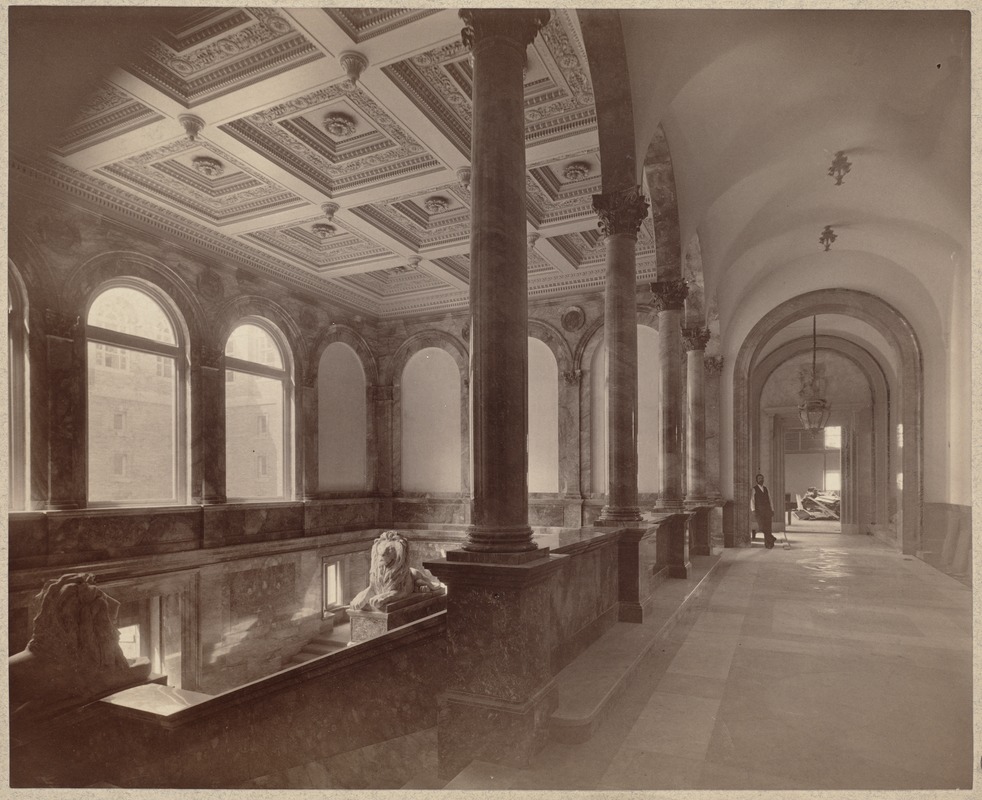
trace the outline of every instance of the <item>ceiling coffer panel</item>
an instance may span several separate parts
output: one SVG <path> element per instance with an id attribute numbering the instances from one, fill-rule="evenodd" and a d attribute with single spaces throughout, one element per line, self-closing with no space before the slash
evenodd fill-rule
<path id="1" fill-rule="evenodd" d="M 394 255 L 391 251 L 351 231 L 336 220 L 327 225 L 323 214 L 309 218 L 243 234 L 244 239 L 272 250 L 282 257 L 299 261 L 309 268 L 319 272 L 329 273 L 332 268 L 370 263 Z"/>
<path id="2" fill-rule="evenodd" d="M 426 10 L 399 8 L 366 8 L 323 9 L 325 13 L 356 43 L 361 42 L 392 31 L 437 12 L 437 10 Z"/>
<path id="3" fill-rule="evenodd" d="M 553 11 L 551 19 L 527 51 L 528 66 L 525 78 L 525 122 L 526 142 L 531 145 L 551 141 L 596 128 L 593 91 L 584 50 L 578 36 L 572 11 Z M 469 157 L 473 77 L 469 51 L 459 39 L 384 67 L 383 72 L 398 86 L 465 156 Z"/>
<path id="4" fill-rule="evenodd" d="M 358 189 L 392 183 L 410 177 L 432 173 L 444 169 L 443 165 L 378 103 L 358 86 L 343 80 L 225 124 L 219 127 L 263 157 L 270 160 L 328 197 L 339 197 Z"/>
<path id="5" fill-rule="evenodd" d="M 207 141 L 183 138 L 140 154 L 118 161 L 96 170 L 102 175 L 196 217 L 219 226 L 261 217 L 272 212 L 300 207 L 306 204 L 305 200 L 289 191 L 238 159 Z"/>
<path id="6" fill-rule="evenodd" d="M 72 121 L 56 140 L 53 149 L 57 154 L 65 156 L 163 119 L 163 115 L 139 101 L 128 93 L 106 81 L 89 96 Z"/>
<path id="7" fill-rule="evenodd" d="M 168 31 L 154 40 L 142 59 L 128 65 L 127 69 L 173 99 L 190 108 L 233 91 L 249 87 L 262 80 L 324 57 L 322 52 L 292 25 L 287 18 L 271 8 L 252 8 L 192 12 L 180 29 Z"/>

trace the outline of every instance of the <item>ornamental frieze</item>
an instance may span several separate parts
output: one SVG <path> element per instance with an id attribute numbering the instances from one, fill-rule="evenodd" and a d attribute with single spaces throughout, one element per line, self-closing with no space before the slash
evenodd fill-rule
<path id="1" fill-rule="evenodd" d="M 653 296 L 653 306 L 658 311 L 681 310 L 688 295 L 688 286 L 683 280 L 664 280 L 651 283 L 651 289 Z"/>
<path id="2" fill-rule="evenodd" d="M 692 327 L 683 327 L 681 332 L 686 351 L 703 350 L 711 337 L 708 328 Z"/>
<path id="3" fill-rule="evenodd" d="M 618 234 L 627 234 L 636 237 L 648 211 L 648 203 L 638 186 L 623 190 L 593 195 L 593 209 L 599 216 L 598 226 L 606 237 Z"/>

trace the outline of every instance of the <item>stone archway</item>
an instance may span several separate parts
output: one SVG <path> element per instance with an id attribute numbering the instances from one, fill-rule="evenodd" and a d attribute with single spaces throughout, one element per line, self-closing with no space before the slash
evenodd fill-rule
<path id="1" fill-rule="evenodd" d="M 885 338 L 898 357 L 899 419 L 904 443 L 900 466 L 903 478 L 899 540 L 904 554 L 915 554 L 920 547 L 923 495 L 923 373 L 920 345 L 912 326 L 900 312 L 876 296 L 863 292 L 844 289 L 826 289 L 807 293 L 786 301 L 769 312 L 755 325 L 742 344 L 735 360 L 733 378 L 734 473 L 733 478 L 735 513 L 732 545 L 743 545 L 749 541 L 750 521 L 749 496 L 753 469 L 750 444 L 752 427 L 751 388 L 752 378 L 763 362 L 761 355 L 768 341 L 780 330 L 789 324 L 809 316 L 835 314 L 853 317 L 867 323 Z"/>
<path id="2" fill-rule="evenodd" d="M 851 450 L 855 468 L 848 471 L 849 479 L 842 487 L 842 532 L 867 532 L 884 529 L 889 519 L 888 504 L 888 448 L 881 445 L 888 442 L 890 418 L 888 382 L 881 365 L 869 351 L 851 341 L 835 336 L 823 335 L 817 337 L 817 348 L 844 358 L 860 372 L 871 395 L 869 409 L 842 409 L 841 404 L 833 402 L 833 409 L 850 417 L 850 436 L 867 443 L 871 452 L 863 452 L 855 445 L 844 450 Z M 767 428 L 762 421 L 766 413 L 762 403 L 765 387 L 774 373 L 791 359 L 810 352 L 813 346 L 811 338 L 804 337 L 783 344 L 761 360 L 751 376 L 750 395 L 750 456 L 755 472 L 768 454 L 754 451 L 767 436 Z M 781 439 L 786 428 L 786 414 L 776 413 L 771 417 L 772 435 L 768 483 L 773 497 L 780 498 L 794 489 L 785 486 L 784 449 Z M 775 522 L 775 530 L 784 530 L 785 515 L 779 515 Z M 795 410 L 790 412 L 793 417 L 797 416 Z"/>

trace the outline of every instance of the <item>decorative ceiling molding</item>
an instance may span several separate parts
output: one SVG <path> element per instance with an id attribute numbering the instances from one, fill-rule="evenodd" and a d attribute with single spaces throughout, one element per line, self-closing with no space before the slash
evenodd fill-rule
<path id="1" fill-rule="evenodd" d="M 397 29 L 405 25 L 439 12 L 437 10 L 421 10 L 397 8 L 341 8 L 322 10 L 349 36 L 353 42 L 358 43 Z"/>
<path id="2" fill-rule="evenodd" d="M 351 209 L 352 213 L 414 251 L 419 252 L 448 245 L 466 243 L 470 235 L 470 195 L 455 181 L 426 191 L 399 196 L 383 203 L 369 204 Z M 445 201 L 445 206 L 432 201 Z"/>
<path id="3" fill-rule="evenodd" d="M 58 136 L 52 150 L 60 155 L 65 156 L 163 119 L 163 115 L 142 103 L 128 93 L 105 81 L 87 99 L 69 126 Z"/>
<path id="4" fill-rule="evenodd" d="M 209 226 L 197 223 L 176 212 L 159 206 L 106 181 L 53 160 L 27 162 L 13 156 L 9 162 L 11 180 L 25 180 L 34 185 L 56 190 L 80 199 L 94 208 L 115 213 L 123 220 L 134 220 L 137 224 L 224 258 L 230 263 L 246 266 L 279 281 L 303 288 L 342 305 L 375 314 L 379 309 L 368 298 L 332 284 L 328 285 L 319 277 L 305 273 L 295 266 L 243 245 L 237 240 L 216 232 Z"/>
<path id="5" fill-rule="evenodd" d="M 128 70 L 165 94 L 189 108 L 283 72 L 324 57 L 320 50 L 295 29 L 289 21 L 270 7 L 204 12 L 202 26 L 185 25 L 181 31 L 172 31 L 154 40 L 141 60 L 127 65 Z"/>
<path id="6" fill-rule="evenodd" d="M 330 197 L 340 196 L 365 186 L 391 183 L 411 176 L 436 172 L 446 168 L 379 104 L 362 89 L 343 80 L 272 107 L 222 125 L 221 129 L 263 157 L 269 159 L 299 179 Z M 307 118 L 314 113 L 320 121 L 335 108 L 348 110 L 364 120 L 370 128 L 349 138 L 334 136 Z"/>
<path id="7" fill-rule="evenodd" d="M 288 191 L 230 154 L 203 139 L 193 140 L 183 138 L 100 168 L 95 172 L 138 191 L 147 193 L 161 201 L 205 221 L 220 225 L 258 217 L 272 212 L 307 205 L 304 199 Z M 210 174 L 199 165 L 211 166 Z"/>
<path id="8" fill-rule="evenodd" d="M 525 86 L 526 143 L 530 145 L 553 140 L 596 128 L 593 91 L 588 72 L 585 54 L 575 30 L 575 12 L 557 10 L 528 50 L 529 65 Z M 466 157 L 470 156 L 470 127 L 472 107 L 472 71 L 468 50 L 459 39 L 384 67 L 381 71 L 397 85 Z"/>
<path id="9" fill-rule="evenodd" d="M 328 238 L 320 237 L 314 227 L 325 223 L 323 216 L 318 215 L 300 220 L 244 234 L 241 238 L 271 248 L 283 257 L 298 260 L 310 269 L 321 272 L 344 265 L 365 264 L 393 256 L 392 251 L 368 240 L 335 221 L 331 224 L 337 231 Z"/>

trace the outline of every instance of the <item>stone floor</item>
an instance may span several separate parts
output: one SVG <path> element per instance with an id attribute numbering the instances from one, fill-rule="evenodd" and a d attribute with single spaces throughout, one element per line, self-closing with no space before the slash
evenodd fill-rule
<path id="1" fill-rule="evenodd" d="M 972 786 L 972 645 L 971 590 L 926 564 L 895 552 L 871 537 L 791 532 L 791 549 L 765 550 L 759 540 L 748 548 L 728 550 L 696 608 L 661 647 L 653 666 L 624 693 L 591 740 L 581 745 L 549 743 L 527 771 L 474 763 L 447 785 L 446 789 L 952 789 Z"/>

